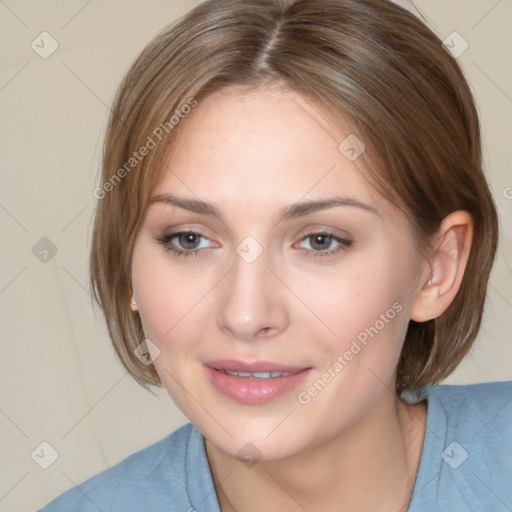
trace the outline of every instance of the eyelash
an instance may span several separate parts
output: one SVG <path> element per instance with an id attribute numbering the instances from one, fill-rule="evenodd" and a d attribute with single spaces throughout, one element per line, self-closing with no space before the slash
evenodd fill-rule
<path id="1" fill-rule="evenodd" d="M 338 247 L 332 250 L 317 251 L 311 250 L 303 250 L 307 257 L 316 258 L 327 258 L 331 257 L 341 251 L 345 251 L 352 246 L 352 241 L 347 239 L 342 238 L 337 236 L 333 233 L 325 230 L 321 231 L 312 231 L 308 233 L 302 237 L 299 243 L 304 241 L 311 237 L 318 236 L 324 236 L 329 238 L 338 243 L 339 245 Z"/>
<path id="2" fill-rule="evenodd" d="M 185 258 L 190 256 L 194 257 L 198 257 L 205 254 L 209 249 L 195 249 L 189 250 L 177 248 L 171 244 L 172 240 L 182 235 L 195 235 L 201 238 L 201 239 L 211 241 L 208 237 L 205 236 L 200 233 L 193 231 L 180 231 L 175 233 L 163 234 L 156 239 L 159 243 L 163 245 L 165 251 L 173 253 L 176 257 L 181 258 Z"/>
<path id="3" fill-rule="evenodd" d="M 179 249 L 172 245 L 172 240 L 182 235 L 195 235 L 204 240 L 212 241 L 209 238 L 195 231 L 182 231 L 174 233 L 163 234 L 156 239 L 164 248 L 164 250 L 172 253 L 179 258 L 185 258 L 190 256 L 197 257 L 208 254 L 208 248 L 195 249 L 189 250 L 183 249 Z M 351 240 L 341 238 L 328 231 L 312 231 L 303 236 L 298 243 L 300 243 L 314 236 L 324 236 L 329 238 L 338 243 L 339 245 L 336 249 L 332 250 L 317 251 L 298 248 L 308 257 L 315 258 L 329 258 L 341 251 L 345 251 L 353 245 Z"/>

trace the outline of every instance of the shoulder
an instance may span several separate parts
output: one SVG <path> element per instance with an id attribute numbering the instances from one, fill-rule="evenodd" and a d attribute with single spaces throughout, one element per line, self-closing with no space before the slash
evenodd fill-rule
<path id="1" fill-rule="evenodd" d="M 501 396 L 510 398 L 512 395 L 512 381 L 501 381 L 499 382 L 489 382 L 461 385 L 440 385 L 423 388 L 428 396 L 433 395 L 443 396 L 448 398 L 473 397 L 480 401 L 483 401 L 499 399 Z"/>
<path id="2" fill-rule="evenodd" d="M 187 424 L 160 441 L 129 456 L 119 463 L 67 491 L 43 508 L 40 512 L 61 512 L 68 511 L 85 512 L 103 510 L 128 512 L 144 510 L 151 511 L 175 510 L 175 506 L 187 507 L 185 479 L 186 452 L 189 441 L 195 430 L 191 424 Z"/>
<path id="3" fill-rule="evenodd" d="M 442 408 L 450 426 L 460 431 L 476 428 L 485 428 L 489 430 L 499 430 L 507 427 L 511 428 L 512 412 L 512 380 L 503 382 L 494 382 L 466 385 L 444 385 L 425 388 L 424 393 L 427 397 L 429 404 L 435 404 Z"/>
<path id="4" fill-rule="evenodd" d="M 432 415 L 429 427 L 435 432 L 442 434 L 447 442 L 453 442 L 465 448 L 469 455 L 498 472 L 508 467 L 510 472 L 510 462 L 512 458 L 512 381 L 455 386 L 457 385 L 434 386 L 425 390 Z"/>
<path id="5" fill-rule="evenodd" d="M 512 503 L 512 487 L 510 483 L 512 472 L 512 382 L 493 382 L 471 385 L 445 385 L 422 388 L 413 393 L 414 401 L 427 398 L 428 411 L 425 438 L 418 476 L 410 511 L 450 510 L 467 511 L 484 510 L 505 511 L 504 503 Z"/>

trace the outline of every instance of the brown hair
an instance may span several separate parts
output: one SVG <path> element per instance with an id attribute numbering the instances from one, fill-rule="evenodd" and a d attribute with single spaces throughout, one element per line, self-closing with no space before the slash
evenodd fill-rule
<path id="1" fill-rule="evenodd" d="M 497 245 L 498 225 L 496 209 L 483 172 L 479 120 L 470 89 L 456 60 L 446 52 L 437 36 L 410 12 L 386 0 L 207 0 L 160 33 L 139 55 L 119 87 L 110 118 L 103 153 L 102 185 L 94 193 L 99 198 L 92 241 L 90 275 L 94 296 L 103 310 L 115 350 L 130 374 L 142 385 L 161 385 L 153 365 L 146 366 L 134 356 L 134 348 L 145 338 L 139 316 L 129 309 L 131 282 L 130 271 L 133 246 L 166 152 L 187 112 L 207 94 L 229 85 L 256 87 L 276 84 L 297 92 L 325 110 L 348 119 L 367 149 L 363 156 L 368 178 L 387 199 L 409 214 L 420 250 L 426 251 L 443 218 L 455 210 L 467 210 L 474 218 L 474 239 L 462 285 L 452 304 L 441 317 L 424 323 L 410 322 L 398 367 L 397 392 L 436 383 L 451 373 L 469 350 L 480 327 L 488 280 Z"/>

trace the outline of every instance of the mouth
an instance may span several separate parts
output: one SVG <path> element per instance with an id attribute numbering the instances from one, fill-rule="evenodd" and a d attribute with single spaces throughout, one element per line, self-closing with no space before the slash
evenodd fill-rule
<path id="1" fill-rule="evenodd" d="M 266 361 L 247 362 L 232 360 L 224 360 L 220 361 L 210 361 L 203 364 L 215 389 L 224 396 L 243 404 L 254 405 L 267 403 L 289 393 L 298 386 L 312 369 L 311 367 L 287 365 Z"/>
<path id="2" fill-rule="evenodd" d="M 243 378 L 267 379 L 272 379 L 276 378 L 285 377 L 295 374 L 299 372 L 249 372 L 237 371 L 221 370 L 217 370 L 227 375 L 231 375 Z"/>

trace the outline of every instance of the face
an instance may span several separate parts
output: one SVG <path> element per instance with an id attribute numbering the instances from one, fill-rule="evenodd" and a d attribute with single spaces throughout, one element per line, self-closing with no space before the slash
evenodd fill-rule
<path id="1" fill-rule="evenodd" d="M 312 105 L 295 93 L 280 91 L 243 90 L 231 87 L 204 98 L 182 123 L 175 144 L 169 153 L 134 248 L 132 264 L 133 293 L 146 336 L 160 350 L 154 362 L 162 382 L 180 409 L 213 445 L 234 457 L 250 441 L 264 460 L 276 460 L 298 454 L 342 435 L 366 418 L 393 390 L 396 367 L 409 319 L 409 311 L 422 271 L 408 219 L 376 194 L 365 180 L 361 160 L 350 161 L 337 147 L 351 132 L 349 125 L 333 129 Z"/>

